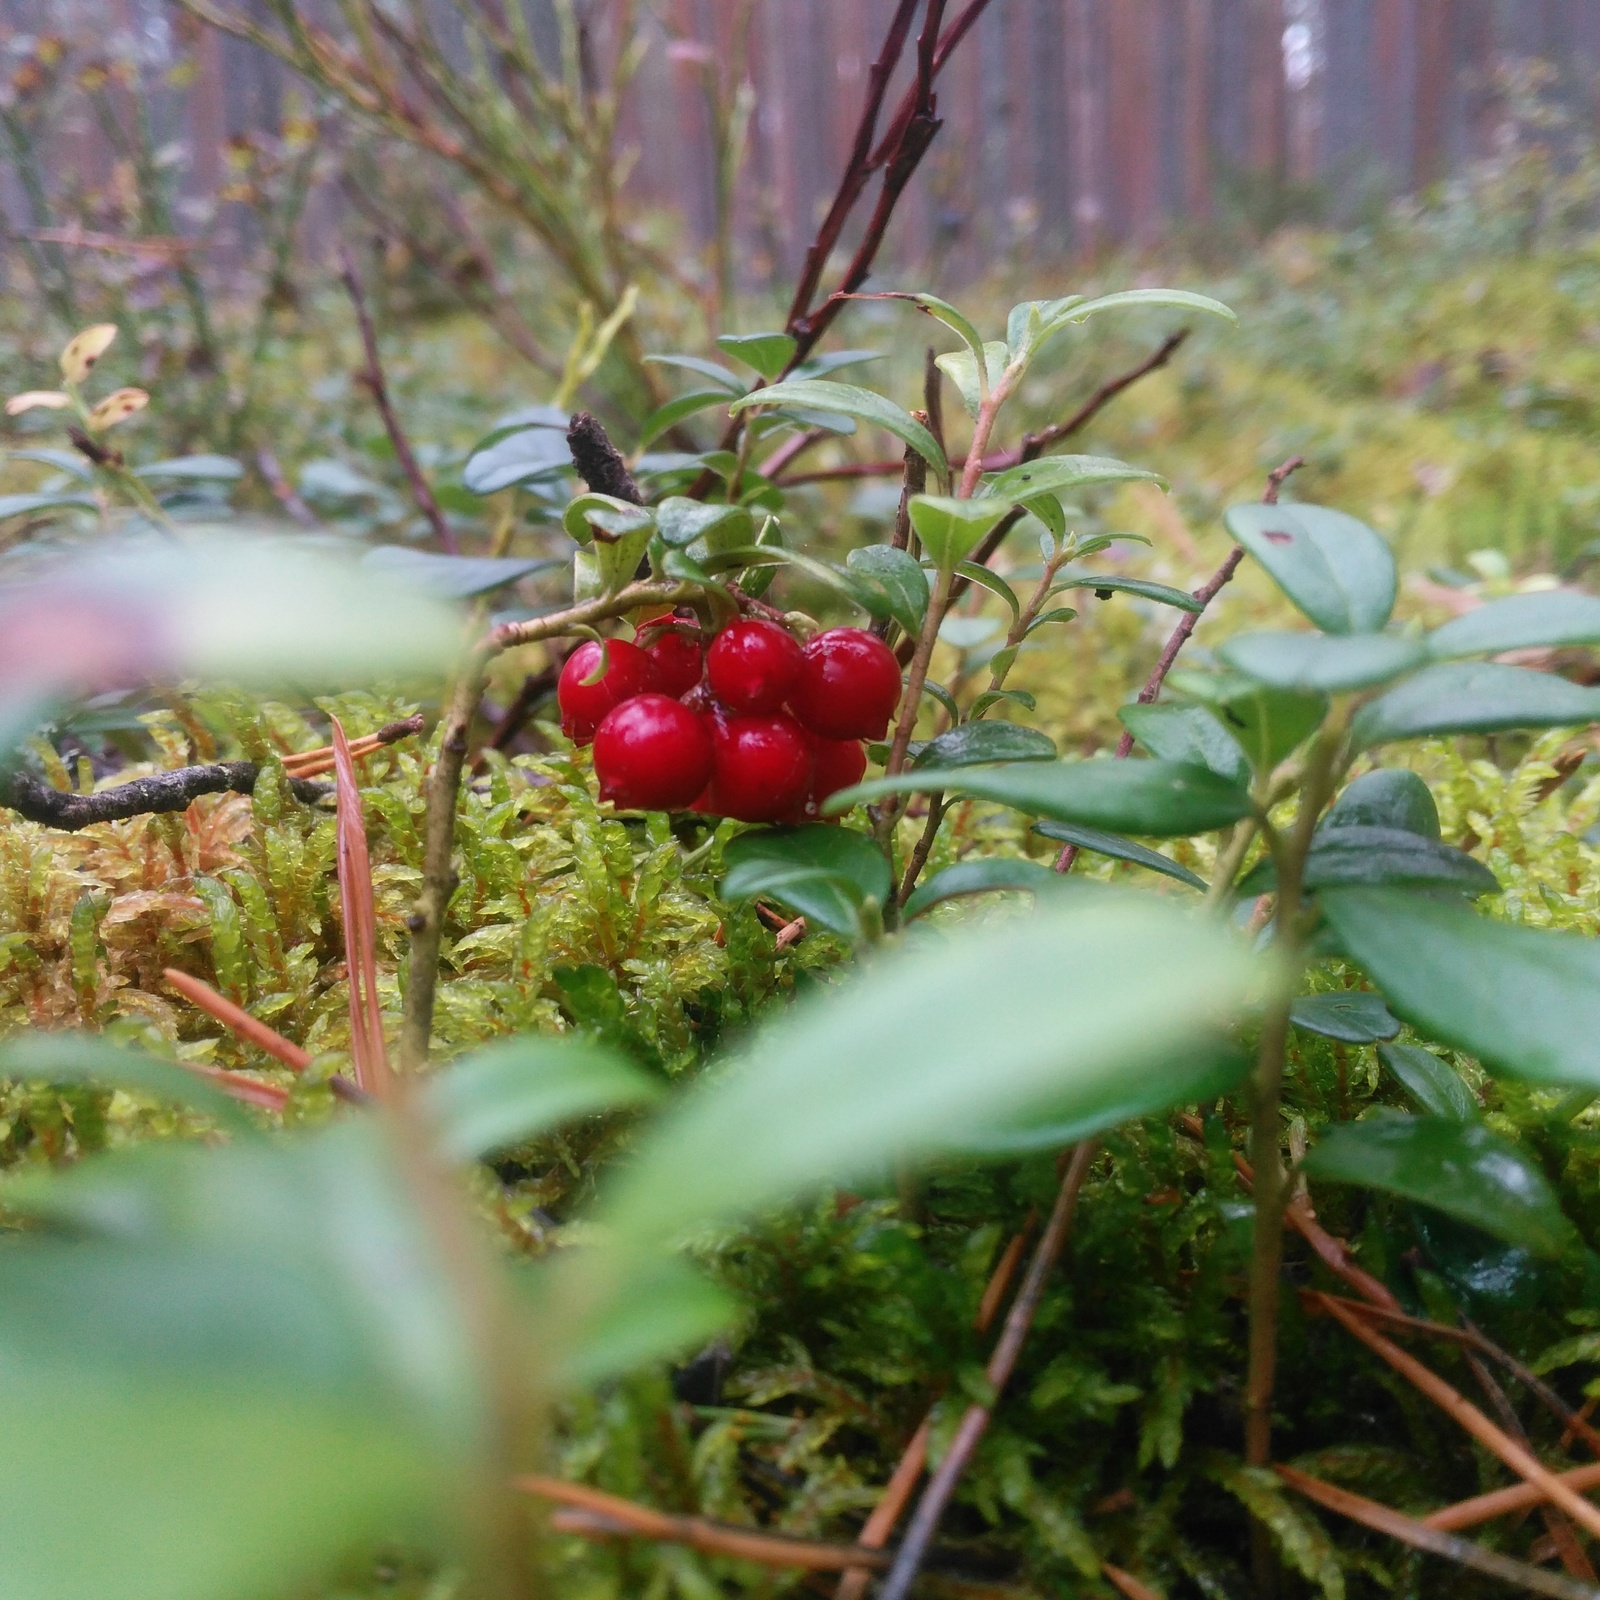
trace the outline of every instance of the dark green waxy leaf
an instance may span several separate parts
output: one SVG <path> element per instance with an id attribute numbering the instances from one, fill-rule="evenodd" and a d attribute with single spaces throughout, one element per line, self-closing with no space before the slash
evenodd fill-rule
<path id="1" fill-rule="evenodd" d="M 638 1249 L 716 1217 L 739 1215 L 830 1181 L 845 1181 L 886 1161 L 947 1147 L 955 1135 L 1003 1127 L 1045 1105 L 1064 1121 L 1125 1103 L 1131 1082 L 1168 1082 L 1179 1097 L 1188 1091 L 1188 1064 L 1229 1026 L 1274 968 L 1214 924 L 1149 897 L 1084 891 L 1002 926 L 954 930 L 948 937 L 886 951 L 868 975 L 791 1009 L 780 1026 L 757 1035 L 734 1071 L 692 1087 L 642 1142 L 612 1195 L 605 1219 L 618 1246 Z"/>
<path id="2" fill-rule="evenodd" d="M 168 480 L 214 482 L 234 482 L 244 475 L 244 466 L 232 457 L 216 454 L 197 454 L 153 462 L 135 469 L 135 475 L 148 480 Z"/>
<path id="3" fill-rule="evenodd" d="M 919 635 L 930 597 L 927 575 L 919 562 L 905 551 L 886 545 L 870 545 L 851 550 L 845 560 L 849 571 L 864 584 L 878 592 L 882 614 L 892 618 L 911 636 Z"/>
<path id="4" fill-rule="evenodd" d="M 1209 708 L 1168 703 L 1143 704 L 1138 703 L 1122 707 L 1117 715 L 1136 741 L 1153 755 L 1164 760 L 1199 763 L 1239 786 L 1247 786 L 1250 779 L 1249 760 L 1235 737 Z"/>
<path id="5" fill-rule="evenodd" d="M 954 572 L 969 556 L 1009 511 L 1005 504 L 985 499 L 960 499 L 940 496 L 918 495 L 910 500 L 909 515 L 927 556 L 944 572 Z"/>
<path id="6" fill-rule="evenodd" d="M 943 769 L 1003 762 L 1055 760 L 1058 752 L 1053 742 L 1043 733 L 1024 725 L 1001 722 L 969 722 L 956 727 L 921 745 L 915 757 L 915 767 L 933 766 Z"/>
<path id="7" fill-rule="evenodd" d="M 853 830 L 820 823 L 798 827 L 755 830 L 738 835 L 724 849 L 724 862 L 728 870 L 719 891 L 724 899 L 734 903 L 765 895 L 775 899 L 822 926 L 847 938 L 861 937 L 863 907 L 870 898 L 881 908 L 886 904 L 893 885 L 888 862 L 872 838 Z"/>
<path id="8" fill-rule="evenodd" d="M 592 1043 L 526 1034 L 476 1051 L 429 1077 L 423 1087 L 424 1106 L 435 1127 L 441 1150 L 453 1160 L 472 1161 L 530 1139 L 575 1118 L 657 1099 L 660 1088 L 622 1058 Z"/>
<path id="9" fill-rule="evenodd" d="M 842 368 L 882 359 L 882 352 L 865 349 L 848 349 L 842 351 L 814 354 L 798 365 L 791 376 L 798 378 L 819 378 Z"/>
<path id="10" fill-rule="evenodd" d="M 1205 881 L 1186 867 L 1157 851 L 1114 833 L 1070 823 L 1046 821 L 1035 824 L 1033 831 L 1045 837 L 1146 868 L 1203 891 L 1208 887 Z"/>
<path id="11" fill-rule="evenodd" d="M 973 702 L 967 719 L 977 721 L 993 706 L 1005 702 L 1014 703 L 1029 711 L 1037 710 L 1036 698 L 1029 692 L 1015 689 L 1002 688 L 984 691 Z"/>
<path id="12" fill-rule="evenodd" d="M 87 495 L 67 492 L 48 492 L 44 493 L 23 493 L 0 496 L 0 520 L 48 511 L 76 508 L 94 510 L 98 509 L 97 502 Z"/>
<path id="13" fill-rule="evenodd" d="M 1346 1043 L 1365 1044 L 1394 1038 L 1400 1032 L 1400 1023 L 1390 1014 L 1380 995 L 1367 991 L 1339 991 L 1329 993 L 1301 996 L 1294 1001 L 1291 1010 L 1291 1023 L 1304 1031 Z"/>
<path id="14" fill-rule="evenodd" d="M 236 1132 L 250 1132 L 255 1125 L 242 1107 L 204 1076 L 139 1051 L 118 1047 L 97 1036 L 64 1031 L 19 1033 L 0 1047 L 0 1078 L 56 1084 L 96 1084 L 169 1103 L 188 1106 Z"/>
<path id="15" fill-rule="evenodd" d="M 1498 1307 L 1530 1309 L 1549 1300 L 1551 1267 L 1523 1247 L 1507 1245 L 1480 1229 L 1424 1206 L 1411 1207 L 1410 1223 L 1430 1260 L 1454 1291 L 1465 1298 Z"/>
<path id="16" fill-rule="evenodd" d="M 763 414 L 752 426 L 759 435 L 791 425 L 807 429 L 817 429 L 839 436 L 851 436 L 857 431 L 857 424 L 854 418 L 835 412 L 793 405 L 785 405 Z"/>
<path id="17" fill-rule="evenodd" d="M 564 429 L 539 424 L 494 431 L 474 449 L 463 468 L 462 485 L 475 494 L 484 496 L 518 485 L 533 483 L 573 468 Z"/>
<path id="18" fill-rule="evenodd" d="M 683 354 L 663 354 L 644 357 L 647 363 L 671 367 L 691 372 L 714 383 L 727 394 L 736 396 L 745 393 L 746 385 L 734 372 L 718 363 L 704 358 Z"/>
<path id="19" fill-rule="evenodd" d="M 866 782 L 829 799 L 823 810 L 834 815 L 858 803 L 893 793 L 941 791 L 1003 804 L 1033 816 L 1144 836 L 1171 837 L 1207 832 L 1232 824 L 1251 812 L 1249 793 L 1203 766 L 1163 761 L 1121 761 L 1109 760 L 1011 763 L 1002 766 L 953 769 L 924 769 Z"/>
<path id="20" fill-rule="evenodd" d="M 713 406 L 726 405 L 730 391 L 723 388 L 690 391 L 665 402 L 648 416 L 641 428 L 639 443 L 641 449 L 645 449 L 688 417 Z M 732 393 L 743 393 L 742 389 L 735 388 Z"/>
<path id="21" fill-rule="evenodd" d="M 1058 496 L 1092 484 L 1141 481 L 1165 484 L 1160 474 L 1112 458 L 1080 455 L 1055 455 L 1020 464 L 985 478 L 981 491 L 982 497 L 1001 500 L 1006 504 L 1025 503 L 1042 496 Z"/>
<path id="22" fill-rule="evenodd" d="M 1464 662 L 1429 666 L 1362 708 L 1353 722 L 1353 735 L 1360 747 L 1371 747 L 1391 740 L 1459 734 L 1482 734 L 1508 730 L 1586 725 L 1600 718 L 1600 689 L 1588 688 L 1550 674 L 1500 663 Z"/>
<path id="23" fill-rule="evenodd" d="M 1283 689 L 1345 692 L 1384 683 L 1422 664 L 1427 656 L 1421 641 L 1395 634 L 1367 633 L 1338 635 L 1292 632 L 1262 632 L 1238 636 L 1227 641 L 1217 653 L 1228 666 L 1258 681 Z"/>
<path id="24" fill-rule="evenodd" d="M 1040 1150 L 1061 1149 L 1147 1115 L 1177 1106 L 1201 1104 L 1232 1092 L 1249 1071 L 1249 1059 L 1238 1050 L 1222 1047 L 1185 1054 L 1163 1065 L 1162 1071 L 1128 1081 L 1121 1095 L 1107 1100 L 1089 1113 L 1072 1116 L 1045 1107 L 1005 1128 L 971 1130 L 952 1139 L 950 1148 L 973 1155 L 1014 1156 Z"/>
<path id="25" fill-rule="evenodd" d="M 1419 896 L 1394 889 L 1336 889 L 1319 895 L 1321 910 L 1344 952 L 1374 979 L 1396 1015 L 1430 1037 L 1477 1057 L 1487 1068 L 1538 1083 L 1600 1088 L 1600 941 L 1574 934 L 1520 927 L 1479 916 L 1458 901 Z"/>
<path id="26" fill-rule="evenodd" d="M 1329 710 L 1329 699 L 1323 692 L 1275 688 L 1234 673 L 1212 674 L 1184 671 L 1171 674 L 1168 681 L 1172 688 L 1202 701 L 1210 708 L 1243 749 L 1256 771 L 1265 775 L 1306 740 L 1320 725 Z"/>
<path id="27" fill-rule="evenodd" d="M 743 506 L 700 502 L 681 496 L 668 496 L 654 507 L 657 530 L 666 545 L 683 549 L 698 540 L 705 540 L 707 554 L 715 554 L 724 549 L 748 544 L 753 537 L 753 519 L 748 509 Z"/>
<path id="28" fill-rule="evenodd" d="M 759 544 L 739 546 L 721 551 L 706 561 L 707 570 L 714 573 L 741 568 L 759 569 L 791 566 L 846 596 L 853 603 L 871 612 L 881 599 L 881 592 L 870 582 L 832 564 L 778 545 Z M 747 579 L 743 585 L 747 592 L 756 592 Z"/>
<path id="29" fill-rule="evenodd" d="M 602 542 L 609 540 L 615 541 L 643 529 L 654 528 L 654 510 L 609 495 L 590 492 L 575 496 L 563 513 L 563 527 L 567 534 L 581 544 L 586 544 L 599 537 Z"/>
<path id="30" fill-rule="evenodd" d="M 734 413 L 756 406 L 797 406 L 842 414 L 884 429 L 915 449 L 941 474 L 949 470 L 944 454 L 932 434 L 894 402 L 865 389 L 828 380 L 792 378 L 735 399 L 728 409 Z"/>
<path id="31" fill-rule="evenodd" d="M 1186 591 L 1148 580 L 1099 574 L 1072 574 L 1055 585 L 1053 592 L 1073 588 L 1091 589 L 1102 601 L 1115 593 L 1123 593 L 1146 599 L 1196 615 L 1204 610 L 1204 604 Z"/>
<path id="32" fill-rule="evenodd" d="M 764 379 L 770 381 L 776 378 L 796 352 L 796 342 L 791 335 L 781 332 L 740 335 L 726 334 L 715 339 L 718 347 L 757 372 Z"/>
<path id="33" fill-rule="evenodd" d="M 1544 1174 L 1520 1148 L 1480 1123 L 1444 1118 L 1394 1115 L 1335 1125 L 1326 1129 L 1301 1166 L 1309 1176 L 1381 1190 L 1430 1207 L 1540 1256 L 1557 1256 L 1576 1236 Z"/>
<path id="34" fill-rule="evenodd" d="M 1472 1091 L 1456 1070 L 1434 1053 L 1419 1046 L 1385 1043 L 1378 1046 L 1378 1056 L 1385 1069 L 1399 1082 L 1422 1112 L 1430 1116 L 1465 1121 L 1477 1120 L 1479 1105 Z"/>
<path id="35" fill-rule="evenodd" d="M 960 862 L 942 870 L 914 891 L 901 910 L 905 921 L 913 920 L 934 906 L 952 899 L 993 892 L 1016 891 L 1045 894 L 1067 887 L 1067 880 L 1042 863 L 1016 858 L 988 858 Z"/>
<path id="36" fill-rule="evenodd" d="M 1318 834 L 1345 827 L 1368 827 L 1403 830 L 1436 841 L 1442 836 L 1437 807 L 1425 782 L 1416 773 L 1404 768 L 1379 768 L 1364 774 L 1349 783 L 1318 824 Z"/>
<path id="37" fill-rule="evenodd" d="M 1322 631 L 1337 634 L 1377 632 L 1389 621 L 1397 591 L 1397 569 L 1386 541 L 1375 530 L 1344 513 L 1315 505 L 1249 503 L 1230 507 L 1224 519 L 1230 532 L 1266 569 L 1291 601 Z"/>
<path id="38" fill-rule="evenodd" d="M 556 559 L 537 559 L 451 556 L 407 546 L 377 546 L 365 552 L 362 568 L 383 573 L 439 599 L 454 600 L 489 592 L 530 575 L 566 566 Z"/>
<path id="39" fill-rule="evenodd" d="M 1339 886 L 1371 886 L 1406 883 L 1456 888 L 1473 895 L 1498 893 L 1500 886 L 1492 871 L 1471 856 L 1443 842 L 1404 830 L 1351 825 L 1333 829 L 1319 828 L 1307 856 L 1304 883 L 1311 892 Z"/>
<path id="40" fill-rule="evenodd" d="M 1432 656 L 1441 660 L 1479 654 L 1496 654 L 1512 650 L 1600 644 L 1600 597 L 1565 589 L 1512 596 L 1485 604 L 1454 619 L 1431 633 L 1425 641 Z"/>

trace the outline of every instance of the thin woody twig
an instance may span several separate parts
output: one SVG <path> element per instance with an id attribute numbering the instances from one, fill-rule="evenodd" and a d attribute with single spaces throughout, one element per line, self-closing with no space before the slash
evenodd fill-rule
<path id="1" fill-rule="evenodd" d="M 1600 1509 L 1582 1498 L 1443 1379 L 1391 1341 L 1371 1329 L 1364 1320 L 1332 1297 L 1311 1292 L 1301 1297 L 1310 1305 L 1324 1310 L 1441 1409 L 1513 1471 L 1540 1490 L 1543 1498 L 1555 1503 L 1593 1536 L 1600 1535 Z"/>
<path id="2" fill-rule="evenodd" d="M 1243 547 L 1235 544 L 1211 578 L 1193 593 L 1193 598 L 1200 603 L 1200 611 L 1183 613 L 1137 698 L 1138 704 L 1150 704 L 1156 700 L 1178 655 L 1193 633 L 1206 608 L 1235 574 L 1245 555 Z M 1296 454 L 1269 473 L 1261 503 L 1276 505 L 1283 481 L 1304 463 L 1304 458 Z M 1067 843 L 1058 855 L 1054 870 L 1064 873 L 1070 870 L 1079 852 L 1079 846 Z M 1130 730 L 1125 729 L 1119 739 L 1115 754 L 1117 759 L 1126 759 L 1131 752 L 1134 740 Z"/>
<path id="3" fill-rule="evenodd" d="M 424 474 L 393 407 L 384 375 L 375 331 L 356 269 L 348 249 L 340 247 L 341 278 L 356 315 L 365 357 L 365 382 L 378 408 L 397 460 L 408 483 L 414 504 L 428 522 L 444 552 L 453 555 L 461 554 L 459 544 Z"/>
<path id="4" fill-rule="evenodd" d="M 1537 1486 L 1524 1482 L 1467 1499 L 1439 1509 L 1423 1519 L 1427 1526 L 1448 1531 L 1466 1529 L 1501 1516 L 1525 1511 L 1541 1503 L 1545 1497 Z M 1593 1463 L 1555 1475 L 1574 1492 L 1600 1487 L 1600 1463 Z"/>
<path id="5" fill-rule="evenodd" d="M 1272 1468 L 1285 1484 L 1313 1502 L 1412 1547 L 1502 1580 L 1527 1592 L 1551 1597 L 1555 1600 L 1600 1600 L 1600 1590 L 1487 1549 L 1280 1463 Z"/>
<path id="6" fill-rule="evenodd" d="M 1064 1247 L 1077 1201 L 1096 1151 L 1092 1140 L 1074 1147 L 1049 1218 L 986 1369 L 986 1377 L 998 1400 L 1015 1368 L 1042 1299 L 1045 1287 Z M 928 1483 L 907 1528 L 906 1536 L 879 1594 L 879 1600 L 904 1600 L 913 1584 L 947 1504 L 986 1429 L 993 1407 L 974 1404 L 965 1411 L 944 1457 Z"/>
<path id="7" fill-rule="evenodd" d="M 319 528 L 321 523 L 287 478 L 275 454 L 270 448 L 263 446 L 256 453 L 256 463 L 271 493 L 295 522 L 307 528 Z"/>
<path id="8" fill-rule="evenodd" d="M 96 824 L 144 815 L 185 811 L 201 795 L 229 792 L 252 793 L 259 777 L 259 766 L 251 761 L 228 761 L 159 772 L 86 795 L 59 790 L 20 770 L 0 779 L 0 804 L 29 820 L 63 831 L 75 832 Z M 325 797 L 327 787 L 290 776 L 288 785 L 297 799 L 312 805 Z"/>

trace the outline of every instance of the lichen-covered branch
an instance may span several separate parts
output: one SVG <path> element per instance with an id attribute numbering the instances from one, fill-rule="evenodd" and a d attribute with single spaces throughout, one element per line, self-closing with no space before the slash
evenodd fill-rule
<path id="1" fill-rule="evenodd" d="M 224 792 L 252 793 L 259 776 L 259 765 L 250 761 L 228 761 L 184 768 L 154 774 L 87 795 L 55 789 L 27 772 L 15 772 L 0 779 L 0 803 L 27 819 L 59 830 L 76 832 L 97 823 L 121 820 L 145 814 L 182 812 L 199 796 Z M 329 790 L 328 786 L 290 777 L 289 786 L 295 797 L 307 803 L 319 802 Z"/>

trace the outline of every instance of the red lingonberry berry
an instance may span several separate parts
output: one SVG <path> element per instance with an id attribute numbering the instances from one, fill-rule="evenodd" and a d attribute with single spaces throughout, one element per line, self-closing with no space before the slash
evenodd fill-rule
<path id="1" fill-rule="evenodd" d="M 662 692 L 680 698 L 700 683 L 704 665 L 704 651 L 697 639 L 676 628 L 669 628 L 658 633 L 643 647 L 656 668 Z"/>
<path id="2" fill-rule="evenodd" d="M 602 646 L 593 640 L 582 643 L 568 656 L 558 680 L 557 697 L 563 733 L 581 745 L 590 742 L 603 718 L 616 706 L 638 694 L 658 690 L 659 682 L 656 665 L 640 647 L 623 640 L 610 640 L 605 647 L 608 657 L 606 672 L 593 683 L 583 681 L 593 677 L 601 659 Z"/>
<path id="3" fill-rule="evenodd" d="M 711 809 L 724 815 L 751 822 L 782 820 L 792 815 L 802 806 L 810 783 L 811 760 L 803 732 L 786 716 L 737 716 L 714 719 L 715 773 Z"/>
<path id="4" fill-rule="evenodd" d="M 859 783 L 865 774 L 867 759 L 863 745 L 856 740 L 836 741 L 807 734 L 807 741 L 812 761 L 812 777 L 803 810 L 806 819 L 814 820 L 819 816 L 821 803 L 834 793 Z"/>
<path id="5" fill-rule="evenodd" d="M 893 653 L 878 637 L 856 628 L 837 628 L 820 633 L 804 647 L 801 673 L 789 697 L 789 709 L 807 730 L 830 740 L 882 739 L 901 696 L 900 669 Z"/>
<path id="6" fill-rule="evenodd" d="M 758 619 L 741 619 L 731 623 L 715 637 L 707 653 L 707 677 L 717 699 L 734 711 L 749 713 L 773 713 L 779 710 L 799 676 L 804 658 L 800 644 L 786 629 L 772 622 Z"/>
<path id="7" fill-rule="evenodd" d="M 604 716 L 594 737 L 594 761 L 601 797 L 623 808 L 663 810 L 690 806 L 706 790 L 714 771 L 714 750 L 711 732 L 703 719 L 668 695 L 644 692 L 622 703 Z"/>

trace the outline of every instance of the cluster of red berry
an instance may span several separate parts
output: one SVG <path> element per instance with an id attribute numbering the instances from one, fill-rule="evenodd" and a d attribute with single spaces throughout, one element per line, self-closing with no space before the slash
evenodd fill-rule
<path id="1" fill-rule="evenodd" d="M 704 646 L 698 629 L 671 617 L 642 630 L 640 644 L 609 640 L 605 673 L 597 675 L 603 646 L 586 641 L 568 657 L 557 684 L 563 731 L 580 745 L 592 741 L 601 797 L 625 808 L 662 810 L 688 808 L 747 821 L 799 822 L 814 817 L 824 798 L 861 780 L 867 760 L 861 740 L 883 738 L 901 695 L 900 670 L 893 654 L 877 636 L 855 628 L 836 628 L 818 634 L 804 646 L 780 624 L 760 619 L 736 619 Z"/>

